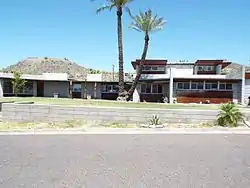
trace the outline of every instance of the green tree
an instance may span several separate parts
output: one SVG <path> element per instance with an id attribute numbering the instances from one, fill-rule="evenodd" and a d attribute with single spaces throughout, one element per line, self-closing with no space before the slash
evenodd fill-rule
<path id="1" fill-rule="evenodd" d="M 223 126 L 236 127 L 240 121 L 245 123 L 243 112 L 242 114 L 235 104 L 231 103 L 226 103 L 228 104 L 224 104 L 220 107 L 220 111 L 218 115 L 217 121 L 218 125 Z"/>
<path id="2" fill-rule="evenodd" d="M 162 17 L 158 17 L 158 15 L 153 15 L 151 10 L 150 9 L 144 12 L 140 12 L 139 15 L 133 16 L 132 17 L 133 21 L 129 27 L 139 32 L 143 32 L 144 34 L 144 47 L 143 52 L 141 56 L 141 60 L 140 61 L 139 66 L 137 66 L 136 75 L 131 87 L 128 92 L 127 95 L 128 100 L 131 98 L 138 83 L 142 72 L 142 68 L 145 62 L 147 54 L 149 43 L 149 35 L 152 33 L 163 29 L 164 24 L 166 23 Z"/>
<path id="3" fill-rule="evenodd" d="M 16 96 L 19 94 L 17 93 L 21 93 L 24 88 L 27 81 L 23 79 L 22 78 L 22 74 L 20 72 L 14 71 L 13 74 L 13 80 L 12 78 L 11 82 L 13 86 L 13 92 L 15 95 Z"/>
<path id="4" fill-rule="evenodd" d="M 122 32 L 122 19 L 123 9 L 129 13 L 129 15 L 131 15 L 130 10 L 127 5 L 133 1 L 134 0 L 106 0 L 107 4 L 106 4 L 101 7 L 97 9 L 97 13 L 101 12 L 105 10 L 110 10 L 110 11 L 114 8 L 116 8 L 117 18 L 117 29 L 118 43 L 118 47 L 119 71 L 119 96 L 123 96 L 124 94 L 124 74 L 123 63 L 124 65 L 123 58 L 123 51 Z M 95 0 L 91 0 L 93 1 Z"/>

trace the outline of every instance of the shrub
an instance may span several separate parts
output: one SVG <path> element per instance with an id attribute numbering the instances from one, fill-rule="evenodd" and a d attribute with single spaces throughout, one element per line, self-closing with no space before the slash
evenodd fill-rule
<path id="1" fill-rule="evenodd" d="M 152 125 L 160 125 L 161 123 L 160 124 L 160 120 L 159 116 L 154 114 L 152 118 L 149 120 L 151 126 Z"/>
<path id="2" fill-rule="evenodd" d="M 228 104 L 224 104 L 220 107 L 220 111 L 217 117 L 217 124 L 224 127 L 226 126 L 235 127 L 237 126 L 239 122 L 244 121 L 244 115 L 240 111 L 235 104 L 231 103 L 226 103 Z"/>

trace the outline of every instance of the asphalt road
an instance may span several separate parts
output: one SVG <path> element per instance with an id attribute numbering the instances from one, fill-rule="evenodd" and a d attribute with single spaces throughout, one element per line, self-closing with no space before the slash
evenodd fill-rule
<path id="1" fill-rule="evenodd" d="M 0 188 L 18 188 L 22 187 L 33 188 L 86 188 L 156 188 L 160 187 L 165 188 L 250 188 L 250 135 L 180 135 L 159 134 L 155 135 L 58 135 L 0 136 Z"/>

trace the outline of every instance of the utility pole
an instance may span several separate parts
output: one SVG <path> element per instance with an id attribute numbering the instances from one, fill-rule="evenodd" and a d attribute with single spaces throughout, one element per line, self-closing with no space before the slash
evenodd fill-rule
<path id="1" fill-rule="evenodd" d="M 114 70 L 115 66 L 114 63 L 113 65 L 112 63 L 112 67 L 113 79 L 113 83 L 115 80 L 115 74 L 114 76 L 115 72 Z"/>

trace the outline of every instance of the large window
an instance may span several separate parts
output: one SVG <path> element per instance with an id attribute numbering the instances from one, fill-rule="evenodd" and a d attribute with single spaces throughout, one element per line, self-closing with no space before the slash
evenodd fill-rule
<path id="1" fill-rule="evenodd" d="M 162 93 L 162 84 L 154 84 L 148 83 L 145 83 L 141 84 L 141 93 L 154 93 L 152 94 L 157 93 Z"/>
<path id="2" fill-rule="evenodd" d="M 223 90 L 227 91 L 231 91 L 232 89 L 232 84 L 230 83 L 220 83 L 219 85 L 219 89 L 218 87 L 218 83 L 200 82 L 191 82 L 191 85 L 190 82 L 178 82 L 177 85 L 177 89 L 180 90 L 201 90 L 205 89 L 206 90 L 218 90 L 218 89 L 223 91 Z"/>
<path id="3" fill-rule="evenodd" d="M 6 94 L 13 94 L 13 84 L 11 83 L 11 79 L 4 79 L 3 84 L 3 93 Z M 33 81 L 27 81 L 24 87 L 23 86 L 23 90 L 18 94 L 33 94 Z"/>
<path id="4" fill-rule="evenodd" d="M 190 83 L 188 82 L 180 82 L 177 84 L 177 88 L 181 90 L 181 89 L 185 89 L 186 90 L 190 89 Z"/>
<path id="5" fill-rule="evenodd" d="M 147 71 L 160 71 L 158 72 L 163 71 L 165 71 L 165 66 L 151 66 L 145 65 L 147 66 L 143 66 L 142 69 L 142 70 L 146 72 Z"/>
<path id="6" fill-rule="evenodd" d="M 219 89 L 222 90 L 232 90 L 232 84 L 226 83 L 220 83 Z"/>
<path id="7" fill-rule="evenodd" d="M 80 94 L 81 90 L 81 84 L 79 83 L 73 83 L 73 84 L 72 88 L 73 92 L 79 92 Z"/>
<path id="8" fill-rule="evenodd" d="M 215 71 L 215 66 L 198 66 L 198 71 Z"/>
<path id="9" fill-rule="evenodd" d="M 208 90 L 217 90 L 218 88 L 218 84 L 216 83 L 206 83 L 205 85 L 205 89 Z"/>
<path id="10" fill-rule="evenodd" d="M 192 82 L 191 85 L 191 89 L 194 90 L 202 90 L 203 88 L 204 82 Z"/>
<path id="11" fill-rule="evenodd" d="M 105 93 L 117 93 L 119 88 L 118 89 L 118 85 L 116 84 L 103 84 L 102 87 L 102 92 Z"/>
<path id="12" fill-rule="evenodd" d="M 10 79 L 4 79 L 3 82 L 3 93 L 6 94 L 12 94 L 13 92 L 13 86 Z"/>
<path id="13" fill-rule="evenodd" d="M 33 94 L 33 81 L 27 81 L 23 90 L 23 94 Z"/>

